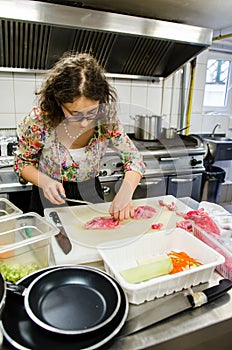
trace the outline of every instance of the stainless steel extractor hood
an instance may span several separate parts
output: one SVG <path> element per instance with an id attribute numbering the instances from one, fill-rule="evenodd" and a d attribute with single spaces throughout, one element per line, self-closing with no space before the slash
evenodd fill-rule
<path id="1" fill-rule="evenodd" d="M 0 69 L 24 69 L 40 71 L 49 69 L 65 51 L 89 52 L 95 56 L 109 73 L 119 75 L 160 78 L 168 76 L 212 44 L 212 33 L 211 29 L 170 22 L 113 13 L 28 0 L 0 0 Z"/>

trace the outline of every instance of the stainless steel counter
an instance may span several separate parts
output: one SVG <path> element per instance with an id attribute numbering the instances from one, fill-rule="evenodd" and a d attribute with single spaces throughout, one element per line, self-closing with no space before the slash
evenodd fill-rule
<path id="1" fill-rule="evenodd" d="M 130 350 L 145 349 L 149 350 L 153 349 L 158 350 L 205 350 L 208 348 L 211 350 L 221 349 L 219 350 L 230 350 L 232 339 L 232 290 L 223 296 L 210 303 L 195 309 L 190 309 L 177 315 L 149 327 L 144 330 L 124 338 L 115 337 L 104 349 L 113 350 Z M 130 304 L 128 320 L 138 315 L 145 317 L 144 311 L 154 308 L 159 312 L 159 305 L 165 301 L 170 299 L 173 295 L 169 295 L 140 305 L 134 305 Z M 223 278 L 217 273 L 213 273 L 209 283 L 204 283 L 193 288 L 194 291 L 200 291 L 218 283 L 219 280 Z M 197 209 L 199 203 L 187 197 L 181 199 L 185 204 L 194 209 Z M 103 261 L 90 263 L 88 264 L 103 269 Z M 7 350 L 13 349 L 6 344 L 3 344 L 1 350 Z"/>
<path id="2" fill-rule="evenodd" d="M 191 350 L 195 349 L 206 350 L 208 346 L 211 350 L 218 349 L 222 350 L 231 349 L 232 331 L 232 290 L 222 297 L 211 303 L 194 310 L 189 310 L 158 323 L 142 331 L 128 337 L 115 339 L 114 343 L 110 346 L 110 350 L 116 350 L 123 349 L 127 350 L 146 349 L 166 350 L 170 349 L 175 350 Z M 152 307 L 156 308 L 159 313 L 159 305 L 161 298 L 138 306 L 131 305 L 128 318 L 141 314 L 147 309 Z M 203 284 L 192 289 L 196 290 L 201 290 L 206 288 L 212 284 L 217 283 L 222 277 L 215 273 L 209 284 Z M 172 296 L 167 296 L 163 298 L 167 299 Z"/>
<path id="3" fill-rule="evenodd" d="M 135 350 L 140 349 L 171 350 L 205 350 L 208 348 L 211 350 L 221 349 L 219 350 L 230 350 L 232 337 L 232 290 L 220 298 L 197 309 L 192 310 L 188 310 L 182 313 L 172 317 L 135 334 L 124 338 L 115 338 L 103 349 L 114 350 Z M 159 304 L 165 299 L 171 298 L 171 295 L 166 297 L 139 305 L 130 305 L 128 319 L 141 314 L 152 307 L 156 308 L 159 313 Z M 203 284 L 192 289 L 196 290 L 200 290 L 204 289 L 220 280 L 222 277 L 215 273 L 209 283 Z M 1 348 L 3 350 L 9 350 L 13 348 L 4 343 Z M 146 317 L 142 315 L 141 317 Z"/>
<path id="4" fill-rule="evenodd" d="M 16 174 L 14 173 L 13 168 L 14 167 L 3 167 L 5 168 L 0 168 L 0 194 L 3 193 L 10 193 L 15 192 L 28 191 L 32 189 L 32 184 L 28 183 L 24 185 L 21 184 Z"/>

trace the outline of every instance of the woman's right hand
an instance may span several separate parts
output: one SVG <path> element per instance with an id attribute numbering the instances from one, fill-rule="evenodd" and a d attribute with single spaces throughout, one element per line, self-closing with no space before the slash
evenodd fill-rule
<path id="1" fill-rule="evenodd" d="M 64 199 L 60 198 L 62 194 L 65 198 L 65 191 L 63 187 L 62 183 L 59 182 L 48 177 L 47 177 L 46 181 L 42 181 L 42 184 L 40 181 L 40 185 L 43 191 L 44 195 L 51 203 L 59 205 L 65 203 Z"/>
<path id="2" fill-rule="evenodd" d="M 33 166 L 27 166 L 23 168 L 21 175 L 24 179 L 39 187 L 43 190 L 44 196 L 52 203 L 58 205 L 63 204 L 66 202 L 61 197 L 62 194 L 65 198 L 65 191 L 62 184 L 58 181 L 51 178 L 47 175 L 39 171 Z"/>

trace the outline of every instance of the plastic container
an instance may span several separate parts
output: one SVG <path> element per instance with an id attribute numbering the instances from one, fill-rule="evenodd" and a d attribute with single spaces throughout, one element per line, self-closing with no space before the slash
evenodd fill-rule
<path id="1" fill-rule="evenodd" d="M 224 278 L 227 278 L 232 280 L 232 239 L 227 238 L 222 236 L 218 236 L 214 234 L 209 234 L 193 223 L 192 228 L 193 226 L 193 232 L 194 236 L 201 240 L 201 241 L 205 243 L 210 247 L 214 249 L 222 255 L 225 259 L 224 263 L 221 264 L 216 267 L 217 272 L 221 274 Z"/>
<path id="2" fill-rule="evenodd" d="M 140 238 L 129 244 L 125 239 L 120 248 L 111 248 L 109 242 L 98 247 L 99 252 L 102 257 L 106 271 L 114 277 L 120 284 L 127 294 L 129 302 L 134 304 L 138 304 L 158 298 L 205 282 L 208 282 L 216 266 L 224 263 L 224 257 L 206 245 L 191 234 L 180 228 L 176 228 L 169 231 L 163 231 L 152 233 L 147 233 Z M 137 266 L 137 260 L 143 260 L 168 253 L 173 250 L 176 251 L 184 251 L 192 257 L 200 261 L 204 265 L 188 270 L 170 275 L 170 274 L 158 277 L 136 284 L 127 283 L 120 274 L 121 270 Z"/>
<path id="3" fill-rule="evenodd" d="M 21 210 L 8 200 L 9 199 L 4 198 L 0 198 L 0 219 L 1 219 L 7 216 L 7 217 L 17 215 L 22 214 L 22 210 Z"/>
<path id="4" fill-rule="evenodd" d="M 14 282 L 35 271 L 42 268 L 48 267 L 49 265 L 51 250 L 51 237 L 59 232 L 57 229 L 36 213 L 28 213 L 12 217 L 6 217 L 0 221 L 0 271 L 6 280 Z"/>

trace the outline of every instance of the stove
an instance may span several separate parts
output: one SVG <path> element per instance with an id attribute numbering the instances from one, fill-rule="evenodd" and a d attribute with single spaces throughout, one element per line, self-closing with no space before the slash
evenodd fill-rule
<path id="1" fill-rule="evenodd" d="M 18 143 L 17 142 L 17 137 L 12 135 L 6 136 L 7 135 L 3 136 L 0 135 L 0 168 L 13 166 L 14 162 L 14 153 L 17 148 Z"/>
<path id="2" fill-rule="evenodd" d="M 0 156 L 0 168 L 11 167 L 14 165 L 14 156 Z"/>
<path id="3" fill-rule="evenodd" d="M 204 159 L 207 153 L 207 146 L 202 138 L 197 135 L 178 135 L 172 139 L 162 138 L 158 140 L 150 141 L 139 140 L 135 139 L 133 135 L 129 135 L 132 140 L 142 155 L 146 168 L 144 176 L 134 194 L 135 198 L 140 198 L 170 194 L 180 197 L 189 196 L 196 200 L 200 200 L 201 193 L 202 175 L 205 170 L 204 163 Z M 100 174 L 100 178 L 105 194 L 105 200 L 112 200 L 119 187 L 124 175 L 121 161 L 119 156 L 109 149 L 102 161 Z"/>
<path id="4" fill-rule="evenodd" d="M 140 152 L 146 165 L 146 175 L 157 174 L 161 172 L 165 174 L 182 173 L 189 173 L 203 171 L 205 170 L 204 165 L 204 159 L 207 153 L 207 146 L 203 139 L 202 139 L 196 135 L 191 135 L 187 136 L 183 135 L 179 136 L 174 139 L 163 139 L 151 141 L 135 140 L 131 134 L 130 137 Z M 100 175 L 103 176 L 119 175 L 123 173 L 121 161 L 119 156 L 109 149 L 102 161 Z"/>

